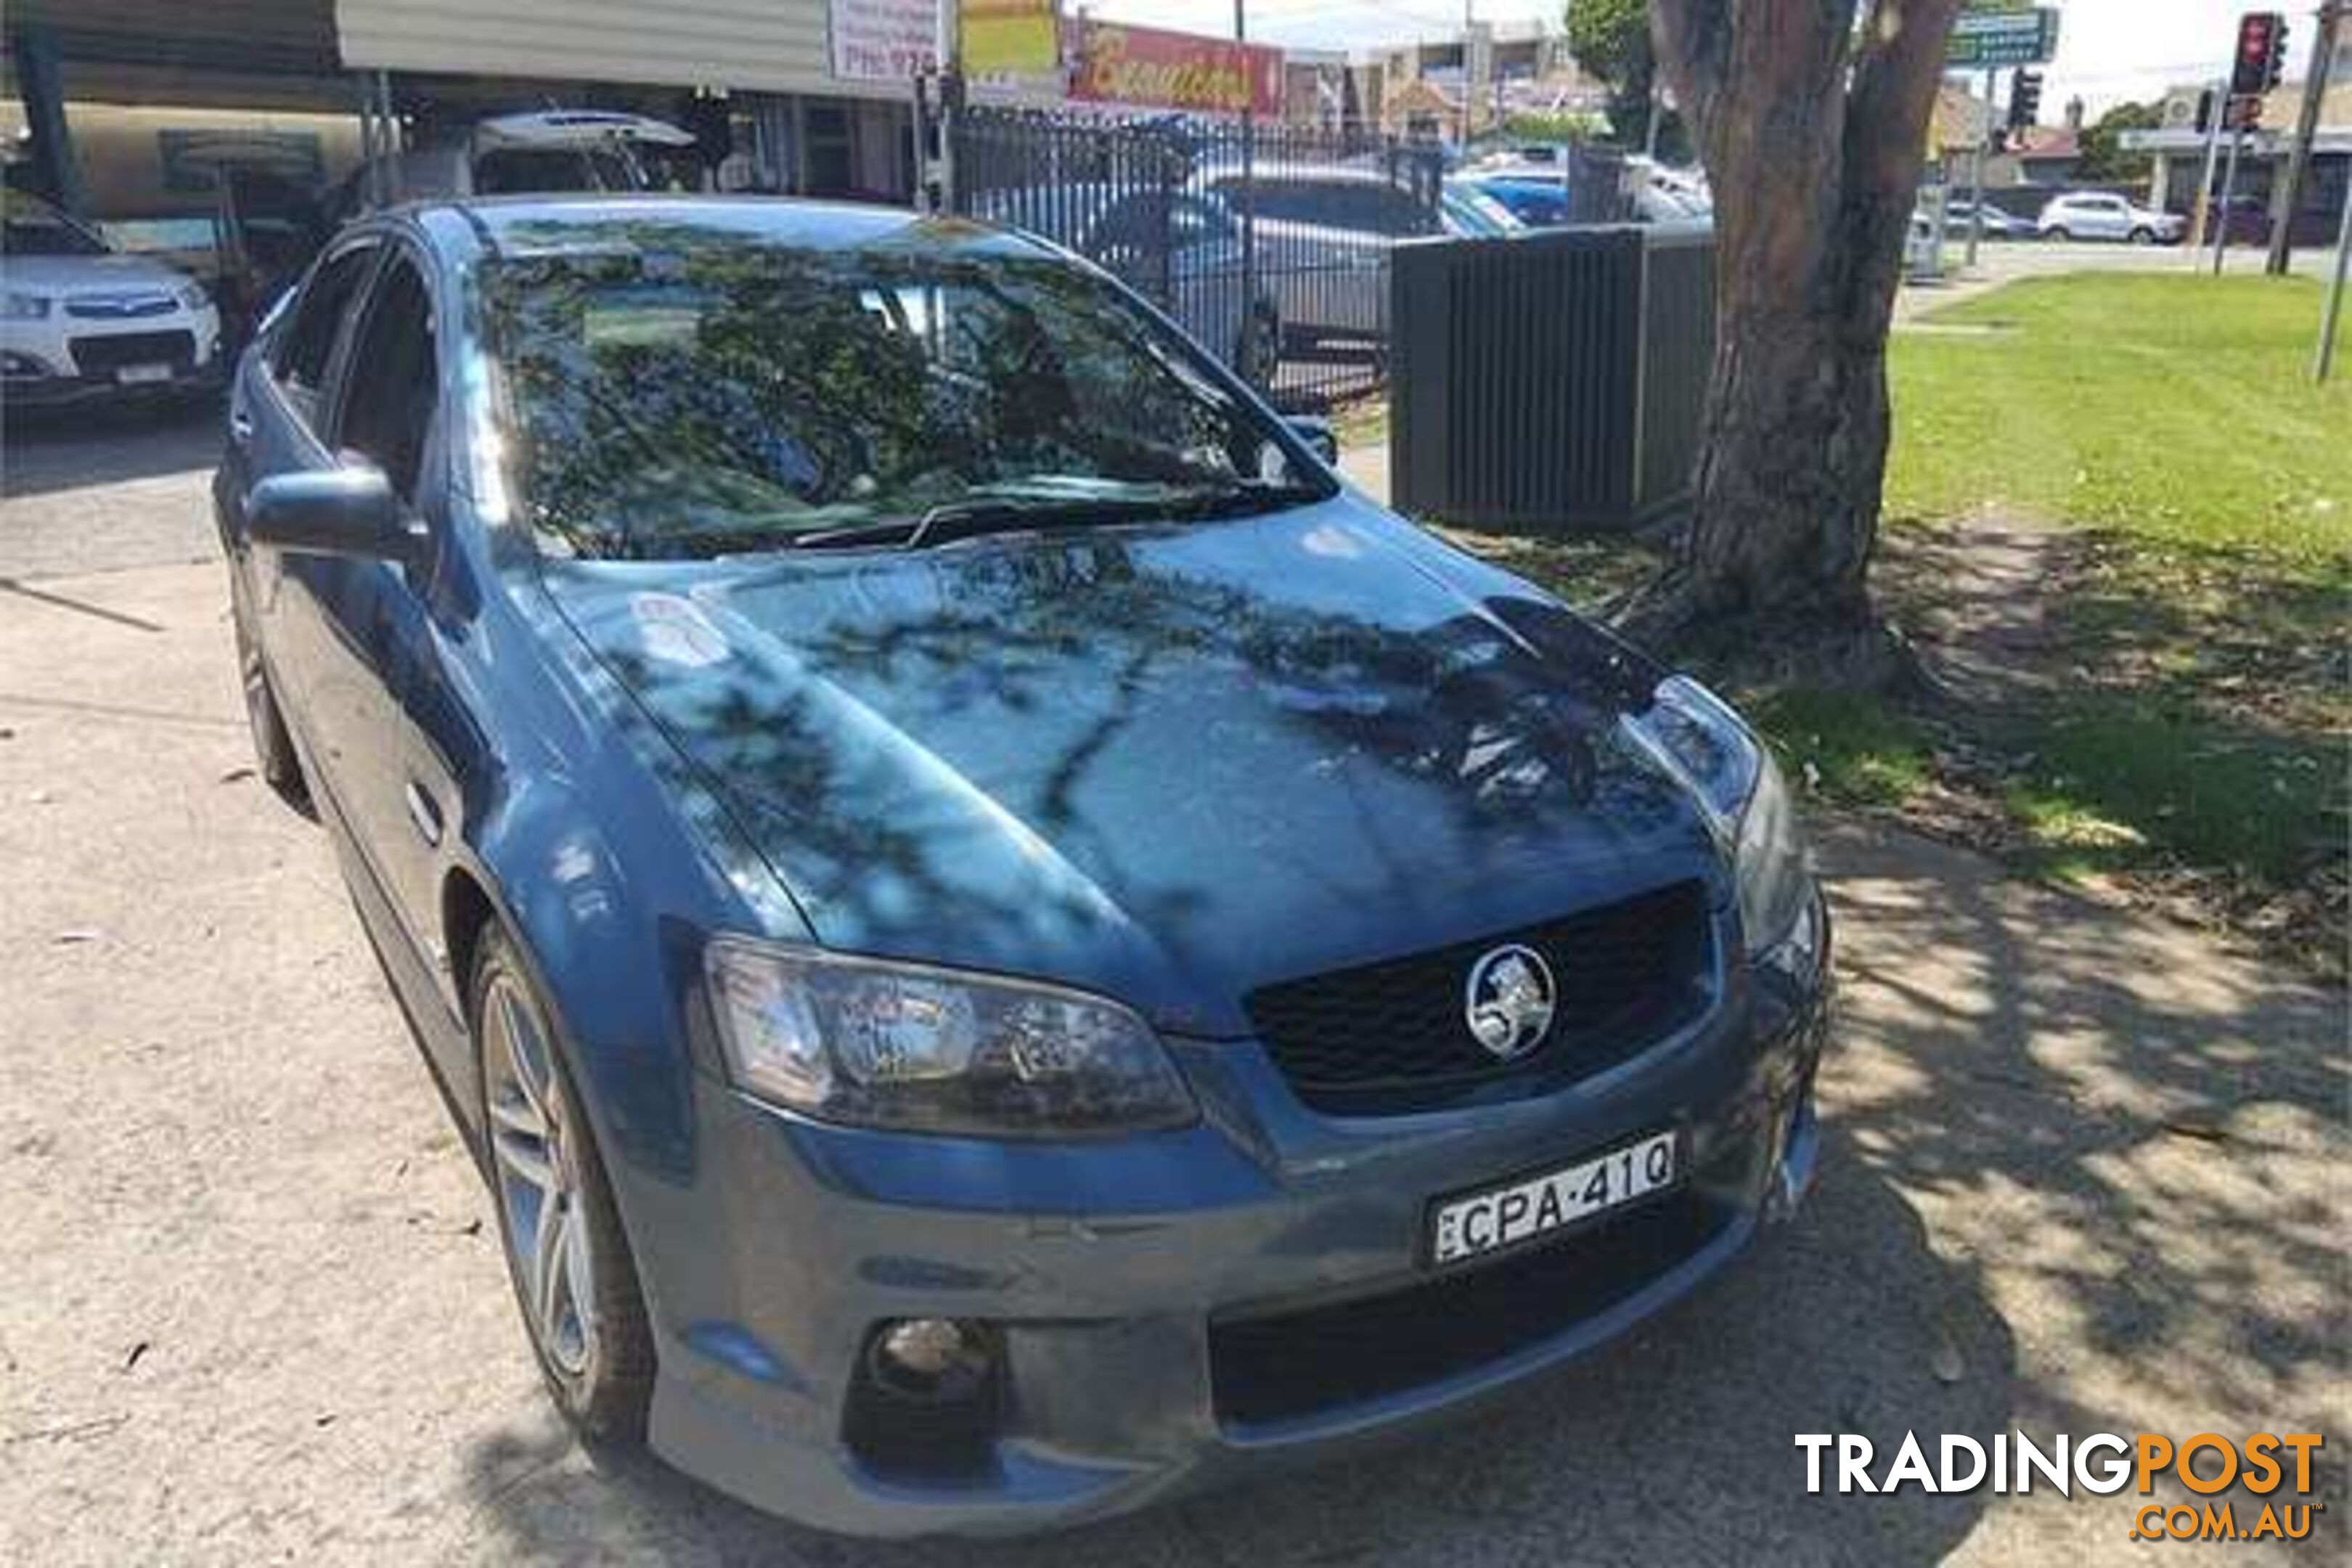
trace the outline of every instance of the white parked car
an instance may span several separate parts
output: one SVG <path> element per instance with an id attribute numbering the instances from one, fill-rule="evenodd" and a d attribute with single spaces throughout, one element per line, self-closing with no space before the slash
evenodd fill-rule
<path id="1" fill-rule="evenodd" d="M 330 205 L 338 221 L 347 221 L 367 206 L 371 179 L 392 202 L 451 199 L 475 195 L 645 190 L 650 183 L 639 157 L 643 149 L 691 147 L 696 138 L 676 125 L 633 113 L 583 109 L 553 109 L 494 116 L 444 133 L 434 142 L 365 164 L 346 180 Z"/>
<path id="2" fill-rule="evenodd" d="M 2179 216 L 2137 205 L 2115 194 L 2075 191 L 2059 195 L 2043 206 L 2035 226 L 2042 237 L 2061 241 L 2078 239 L 2120 240 L 2137 244 L 2178 243 L 2185 235 L 2186 220 Z"/>
<path id="3" fill-rule="evenodd" d="M 134 391 L 217 386 L 224 369 L 220 317 L 201 282 L 159 261 L 117 250 L 97 232 L 37 198 L 9 190 L 0 199 L 0 385 L 8 403 L 24 405 L 70 402 Z"/>

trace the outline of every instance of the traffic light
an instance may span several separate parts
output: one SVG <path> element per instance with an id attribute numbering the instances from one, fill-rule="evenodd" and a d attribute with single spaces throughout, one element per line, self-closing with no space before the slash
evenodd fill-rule
<path id="1" fill-rule="evenodd" d="M 2276 88 L 2284 70 L 2287 56 L 2288 29 L 2284 16 L 2278 13 L 2246 13 L 2241 16 L 2231 88 L 2233 97 L 2258 96 Z"/>
<path id="2" fill-rule="evenodd" d="M 2040 71 L 2021 68 L 2013 71 L 2006 122 L 2007 128 L 2012 132 L 2022 131 L 2036 125 L 2042 88 L 2042 77 Z"/>

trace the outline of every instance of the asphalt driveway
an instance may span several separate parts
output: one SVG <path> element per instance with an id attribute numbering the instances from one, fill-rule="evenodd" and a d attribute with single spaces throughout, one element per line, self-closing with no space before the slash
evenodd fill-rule
<path id="1" fill-rule="evenodd" d="M 1515 1402 L 1361 1461 L 1031 1544 L 871 1547 L 814 1536 L 748 1511 L 650 1463 L 591 1457 L 568 1441 L 541 1396 L 497 1253 L 488 1206 L 373 963 L 319 830 L 279 807 L 249 772 L 218 564 L 173 563 L 206 546 L 200 440 L 129 428 L 64 441 L 36 486 L 12 433 L 0 561 L 0 1560 L 15 1562 L 449 1562 L 1349 1563 L 2101 1562 L 2182 1548 L 2133 1543 L 2126 1498 L 1806 1496 L 1796 1432 L 1862 1431 L 1889 1453 L 1904 1433 L 2328 1432 L 2323 1542 L 2229 1548 L 2237 1563 L 2341 1553 L 2347 1432 L 2346 1068 L 2343 1001 L 2216 951 L 2204 936 L 2008 881 L 1985 861 L 1862 826 L 1831 826 L 1824 848 L 1843 940 L 1846 1021 L 1825 1079 L 1824 1184 L 1801 1220 L 1685 1309 Z"/>

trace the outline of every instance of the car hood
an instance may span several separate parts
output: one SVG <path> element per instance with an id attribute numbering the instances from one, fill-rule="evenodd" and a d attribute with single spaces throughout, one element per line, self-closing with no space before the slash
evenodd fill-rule
<path id="1" fill-rule="evenodd" d="M 1121 996 L 1170 1029 L 1213 1036 L 1245 1032 L 1240 999 L 1267 982 L 1501 931 L 1680 877 L 1721 883 L 1713 844 L 1692 805 L 1622 738 L 1619 715 L 1645 701 L 1658 672 L 1544 595 L 1350 497 L 1270 517 L 1177 527 L 1098 529 L 976 540 L 925 551 L 877 550 L 694 563 L 551 563 L 545 580 L 566 617 L 731 806 L 827 946 L 1047 978 Z"/>
<path id="2" fill-rule="evenodd" d="M 175 290 L 192 280 L 187 275 L 146 258 L 114 251 L 100 255 L 68 257 L 10 256 L 5 268 L 9 288 L 50 295 L 118 292 L 127 289 L 153 289 L 164 291 Z"/>

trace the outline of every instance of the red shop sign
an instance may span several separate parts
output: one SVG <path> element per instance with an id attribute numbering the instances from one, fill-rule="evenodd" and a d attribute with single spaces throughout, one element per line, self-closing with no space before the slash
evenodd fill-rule
<path id="1" fill-rule="evenodd" d="M 1088 21 L 1081 33 L 1079 60 L 1069 90 L 1073 99 L 1200 112 L 1279 114 L 1282 105 L 1282 54 L 1273 47 L 1159 29 Z"/>

